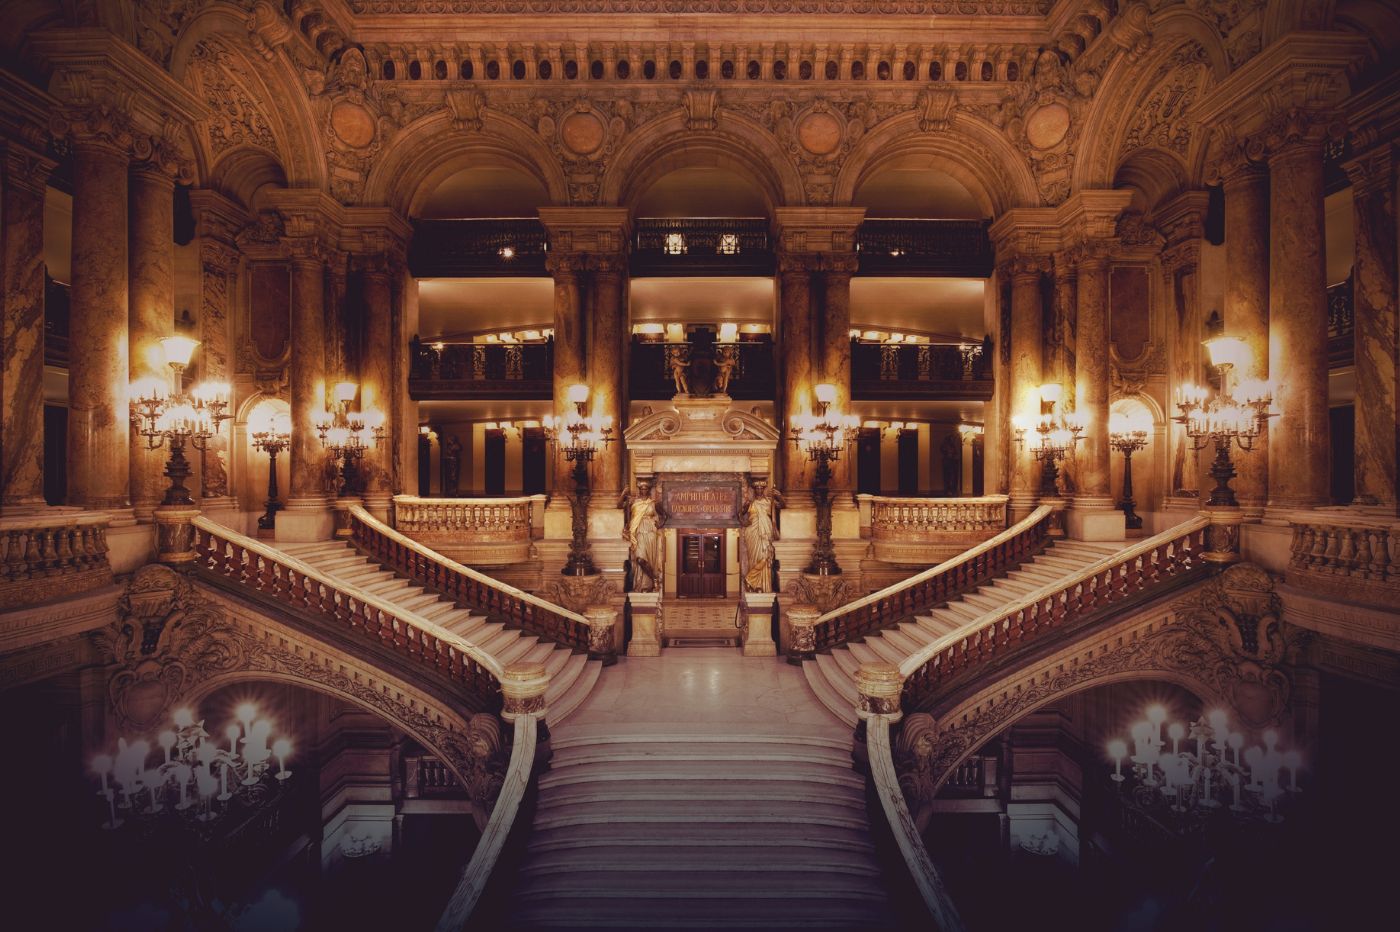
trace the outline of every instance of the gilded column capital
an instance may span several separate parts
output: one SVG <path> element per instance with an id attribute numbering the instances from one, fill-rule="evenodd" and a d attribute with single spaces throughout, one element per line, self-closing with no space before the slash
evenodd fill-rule
<path id="1" fill-rule="evenodd" d="M 23 191 L 33 196 L 43 197 L 48 178 L 58 163 L 24 144 L 0 139 L 0 156 L 3 173 L 3 183 L 5 187 Z"/>
<path id="2" fill-rule="evenodd" d="M 776 257 L 776 263 L 779 276 L 810 275 L 816 268 L 818 264 L 818 258 L 814 255 L 803 253 L 779 252 Z"/>
<path id="3" fill-rule="evenodd" d="M 99 97 L 90 97 L 56 109 L 50 121 L 50 131 L 56 139 L 76 149 L 96 150 L 114 156 L 129 160 L 138 132 L 126 110 L 113 96 L 103 95 Z"/>
<path id="4" fill-rule="evenodd" d="M 1205 166 L 1205 180 L 1209 183 L 1229 186 L 1239 183 L 1265 178 L 1267 174 L 1267 148 L 1262 135 L 1240 135 L 1232 124 L 1220 124 L 1213 131 L 1213 147 L 1216 155 Z"/>
<path id="5" fill-rule="evenodd" d="M 202 236 L 199 246 L 201 265 L 208 274 L 228 275 L 236 269 L 242 253 L 232 241 L 219 239 L 211 236 Z"/>
<path id="6" fill-rule="evenodd" d="M 551 250 L 545 258 L 546 269 L 557 282 L 567 282 L 575 280 L 584 267 L 585 261 L 582 255 Z"/>
<path id="7" fill-rule="evenodd" d="M 822 253 L 818 258 L 820 268 L 828 278 L 844 276 L 848 278 L 857 271 L 859 264 L 858 255 L 853 252 L 848 253 Z"/>
<path id="8" fill-rule="evenodd" d="M 999 267 L 999 273 L 1014 282 L 1022 282 L 1038 280 L 1041 275 L 1052 270 L 1052 260 L 1049 254 L 1022 253 L 1008 256 L 1004 259 Z"/>
<path id="9" fill-rule="evenodd" d="M 1066 284 L 1073 281 L 1077 278 L 1078 271 L 1079 251 L 1072 246 L 1058 251 L 1052 256 L 1052 270 L 1055 282 L 1059 284 Z"/>
<path id="10" fill-rule="evenodd" d="M 628 267 L 626 252 L 603 254 L 593 254 L 585 257 L 586 267 L 598 277 L 620 276 L 624 274 Z"/>
<path id="11" fill-rule="evenodd" d="M 1287 106 L 1279 109 L 1271 115 L 1261 132 L 1267 146 L 1270 161 L 1302 151 L 1320 151 L 1329 140 L 1339 140 L 1346 137 L 1346 124 L 1337 111 L 1332 109 L 1313 110 L 1298 106 Z"/>
<path id="12" fill-rule="evenodd" d="M 173 185 L 177 181 L 188 182 L 194 179 L 194 163 L 183 152 L 178 139 L 179 127 L 171 121 L 165 121 L 159 131 L 154 133 L 136 132 L 133 137 L 131 148 L 132 162 L 130 167 L 133 172 L 167 180 Z"/>

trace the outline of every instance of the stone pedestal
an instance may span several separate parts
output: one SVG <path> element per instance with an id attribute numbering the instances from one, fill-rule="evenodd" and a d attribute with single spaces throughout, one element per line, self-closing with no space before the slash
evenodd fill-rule
<path id="1" fill-rule="evenodd" d="M 587 608 L 583 613 L 588 622 L 590 633 L 588 659 L 599 660 L 606 666 L 617 662 L 614 633 L 618 612 L 613 607 L 602 605 L 595 605 Z"/>
<path id="2" fill-rule="evenodd" d="M 277 513 L 274 538 L 278 542 L 309 542 L 331 540 L 334 529 L 334 520 L 328 502 L 323 497 L 310 498 L 293 498 L 288 500 L 284 508 Z"/>
<path id="3" fill-rule="evenodd" d="M 350 508 L 354 505 L 362 505 L 362 501 L 358 497 L 346 497 L 336 498 L 332 503 L 333 535 L 336 539 L 346 540 L 350 538 L 352 533 Z"/>
<path id="4" fill-rule="evenodd" d="M 199 508 L 183 506 L 160 506 L 154 510 L 153 517 L 156 528 L 157 557 L 160 562 L 171 565 L 191 564 L 197 558 L 194 550 L 195 530 L 191 521 L 200 514 Z"/>
<path id="5" fill-rule="evenodd" d="M 1076 496 L 1066 514 L 1065 524 L 1067 535 L 1070 539 L 1089 541 L 1099 541 L 1122 540 L 1126 538 L 1125 515 L 1116 506 L 1111 498 L 1082 496 Z"/>
<path id="6" fill-rule="evenodd" d="M 661 649 L 661 636 L 664 630 L 662 616 L 661 595 L 655 592 L 647 593 L 634 592 L 627 595 L 632 624 L 632 636 L 627 649 L 627 657 L 650 657 L 659 656 Z"/>
<path id="7" fill-rule="evenodd" d="M 857 672 L 856 685 L 858 693 L 857 714 L 861 720 L 874 715 L 886 716 L 891 722 L 898 721 L 902 716 L 901 702 L 902 678 L 898 666 L 888 661 L 862 663 Z"/>
<path id="8" fill-rule="evenodd" d="M 363 503 L 366 510 L 376 518 L 385 523 L 389 523 L 389 511 L 393 496 L 390 491 L 384 490 L 382 491 L 367 491 L 363 497 Z"/>
<path id="9" fill-rule="evenodd" d="M 772 608 L 777 597 L 776 593 L 744 593 L 742 596 L 747 624 L 746 628 L 742 635 L 742 652 L 744 656 L 776 656 L 777 647 L 772 638 Z"/>
<path id="10" fill-rule="evenodd" d="M 815 605 L 800 603 L 789 607 L 785 615 L 789 631 L 789 646 L 787 658 L 789 663 L 799 665 L 806 660 L 812 660 L 815 656 L 815 639 L 814 626 L 821 613 Z"/>
<path id="11" fill-rule="evenodd" d="M 1207 506 L 1199 513 L 1211 521 L 1206 533 L 1207 549 L 1203 557 L 1205 561 L 1218 565 L 1222 568 L 1241 559 L 1240 527 L 1245 518 L 1244 511 L 1238 507 L 1229 507 Z"/>
<path id="12" fill-rule="evenodd" d="M 521 715 L 535 715 L 543 719 L 547 717 L 547 705 L 546 696 L 551 677 L 544 663 L 537 662 L 517 661 L 505 666 L 501 678 L 501 686 L 503 697 L 502 719 L 509 723 Z"/>

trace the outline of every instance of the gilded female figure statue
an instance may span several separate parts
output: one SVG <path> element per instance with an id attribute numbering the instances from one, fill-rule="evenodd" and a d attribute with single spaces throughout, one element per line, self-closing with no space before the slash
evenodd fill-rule
<path id="1" fill-rule="evenodd" d="M 782 496 L 762 479 L 753 479 L 752 484 L 752 495 L 746 495 L 741 514 L 740 545 L 740 560 L 744 592 L 773 592 L 772 573 L 775 556 L 774 541 L 778 538 L 777 523 L 777 511 L 782 505 Z"/>
<path id="2" fill-rule="evenodd" d="M 655 592 L 661 589 L 663 572 L 662 527 L 664 523 L 664 511 L 652 495 L 651 479 L 638 477 L 636 494 L 625 493 L 620 504 L 626 518 L 622 537 L 627 541 L 632 569 L 632 592 Z"/>

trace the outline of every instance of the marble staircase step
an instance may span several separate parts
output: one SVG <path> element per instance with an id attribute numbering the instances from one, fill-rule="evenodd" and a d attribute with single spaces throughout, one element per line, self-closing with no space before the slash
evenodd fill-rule
<path id="1" fill-rule="evenodd" d="M 878 634 L 865 638 L 863 645 L 871 649 L 882 660 L 897 664 L 906 656 L 907 651 L 888 638 L 890 631 L 883 631 Z"/>
<path id="2" fill-rule="evenodd" d="M 578 763 L 567 767 L 551 765 L 551 770 L 541 776 L 540 785 L 542 789 L 565 782 L 588 782 L 630 780 L 663 780 L 680 775 L 687 779 L 752 780 L 771 781 L 776 774 L 774 760 L 761 758 L 719 760 L 702 757 L 693 757 L 687 760 L 667 759 L 652 759 L 623 762 L 605 761 Z M 794 779 L 808 780 L 826 775 L 845 775 L 851 772 L 849 760 L 843 768 L 826 761 L 787 760 L 781 763 L 781 773 Z"/>
<path id="3" fill-rule="evenodd" d="M 599 845 L 590 849 L 590 860 L 595 864 L 606 865 L 610 871 L 647 873 L 652 871 L 705 873 L 720 865 L 743 863 L 746 870 L 765 872 L 786 872 L 796 867 L 858 876 L 877 877 L 881 874 L 877 865 L 850 858 L 845 852 L 818 846 L 803 848 L 794 846 L 782 849 L 782 863 L 775 863 L 771 856 L 776 852 L 758 845 L 708 846 L 692 851 L 676 852 L 662 861 L 648 846 Z M 576 867 L 575 856 L 568 848 L 541 852 L 520 868 L 520 875 L 552 874 Z"/>
<path id="4" fill-rule="evenodd" d="M 765 743 L 755 744 L 733 741 L 697 741 L 693 742 L 650 742 L 620 745 L 596 744 L 556 749 L 551 761 L 551 769 L 558 772 L 566 767 L 609 763 L 628 768 L 634 763 L 712 761 L 730 761 L 741 767 L 756 761 L 790 763 L 798 762 L 847 768 L 851 766 L 850 747 L 831 747 L 796 743 L 790 744 Z"/>

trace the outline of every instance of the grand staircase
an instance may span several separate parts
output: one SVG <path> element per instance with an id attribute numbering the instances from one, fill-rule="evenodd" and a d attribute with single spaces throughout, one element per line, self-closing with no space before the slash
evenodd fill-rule
<path id="1" fill-rule="evenodd" d="M 855 710 L 858 695 L 854 676 L 862 663 L 884 661 L 899 664 L 934 641 L 950 636 L 988 614 L 1045 586 L 1054 584 L 1123 549 L 1124 542 L 1091 542 L 1059 540 L 1038 555 L 1002 576 L 944 605 L 916 615 L 913 619 L 818 655 L 802 667 L 813 692 L 832 713 L 853 727 L 857 721 Z"/>
<path id="2" fill-rule="evenodd" d="M 561 722 L 583 702 L 598 679 L 602 664 L 587 657 L 489 619 L 483 614 L 459 607 L 420 585 L 397 576 L 359 553 L 346 542 L 277 543 L 278 549 L 329 576 L 405 608 L 467 640 L 496 658 L 503 665 L 520 660 L 543 662 L 552 676 L 547 696 L 551 725 Z"/>
<path id="3" fill-rule="evenodd" d="M 852 769 L 850 737 L 839 727 L 789 726 L 777 721 L 752 727 L 690 725 L 686 727 L 566 726 L 555 732 L 551 768 L 541 777 L 538 807 L 509 908 L 511 928 L 698 928 L 763 929 L 785 927 L 888 929 L 896 927 L 869 835 L 863 779 Z"/>

